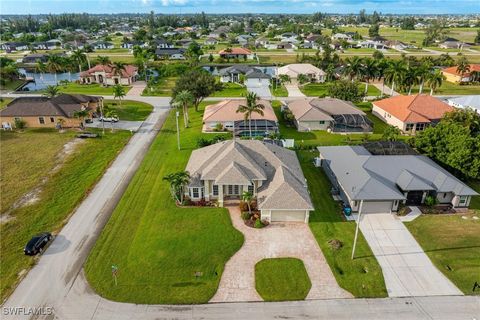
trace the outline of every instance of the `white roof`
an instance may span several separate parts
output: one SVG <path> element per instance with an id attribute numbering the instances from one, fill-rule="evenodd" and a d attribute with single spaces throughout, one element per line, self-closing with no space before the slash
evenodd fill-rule
<path id="1" fill-rule="evenodd" d="M 316 74 L 325 75 L 324 71 L 316 67 L 311 64 L 291 64 L 278 68 L 278 74 L 280 75 L 285 74 L 290 76 L 291 77 L 296 77 L 300 74 Z"/>
<path id="2" fill-rule="evenodd" d="M 466 96 L 463 96 L 455 97 L 447 99 L 450 105 L 463 108 L 469 107 L 475 109 L 480 110 L 480 95 L 470 95 Z"/>

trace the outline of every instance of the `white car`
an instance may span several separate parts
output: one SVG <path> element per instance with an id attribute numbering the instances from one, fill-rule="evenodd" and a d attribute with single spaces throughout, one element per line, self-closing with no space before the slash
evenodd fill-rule
<path id="1" fill-rule="evenodd" d="M 100 116 L 99 121 L 103 122 L 101 121 L 106 122 L 117 122 L 120 120 L 116 117 L 101 117 Z"/>

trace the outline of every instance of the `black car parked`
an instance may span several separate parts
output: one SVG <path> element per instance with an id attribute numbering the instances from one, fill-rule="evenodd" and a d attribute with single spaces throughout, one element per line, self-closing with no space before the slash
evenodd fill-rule
<path id="1" fill-rule="evenodd" d="M 54 238 L 53 237 L 50 233 L 46 232 L 37 235 L 33 237 L 32 238 L 27 244 L 24 249 L 25 256 L 26 255 L 35 255 L 40 252 L 42 252 L 44 248 L 48 243 L 50 241 Z"/>

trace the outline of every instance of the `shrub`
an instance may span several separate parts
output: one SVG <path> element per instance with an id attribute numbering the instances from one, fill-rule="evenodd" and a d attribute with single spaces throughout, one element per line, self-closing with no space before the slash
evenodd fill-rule
<path id="1" fill-rule="evenodd" d="M 14 123 L 15 127 L 15 128 L 20 129 L 22 129 L 26 128 L 26 121 L 22 119 L 15 119 Z"/>
<path id="2" fill-rule="evenodd" d="M 425 198 L 425 205 L 428 207 L 432 207 L 436 205 L 438 201 L 437 201 L 436 197 L 430 195 Z"/>
<path id="3" fill-rule="evenodd" d="M 223 131 L 223 125 L 221 123 L 217 123 L 214 129 L 214 131 L 221 132 L 219 131 Z"/>
<path id="4" fill-rule="evenodd" d="M 226 140 L 226 136 L 224 135 L 217 135 L 212 139 L 212 143 L 216 143 L 219 142 L 224 141 Z"/>
<path id="5" fill-rule="evenodd" d="M 245 211 L 241 213 L 241 217 L 243 221 L 244 220 L 245 221 L 250 219 L 251 217 L 250 213 L 247 211 Z"/>
<path id="6" fill-rule="evenodd" d="M 264 226 L 261 220 L 259 219 L 257 219 L 254 224 L 255 229 L 256 228 L 260 228 L 264 227 Z"/>
<path id="7" fill-rule="evenodd" d="M 198 138 L 197 141 L 197 147 L 202 148 L 200 147 L 205 147 L 212 144 L 211 141 L 205 138 Z"/>

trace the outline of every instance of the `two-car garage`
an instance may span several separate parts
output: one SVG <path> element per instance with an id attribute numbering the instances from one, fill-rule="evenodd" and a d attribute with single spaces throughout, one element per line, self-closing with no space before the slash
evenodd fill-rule
<path id="1" fill-rule="evenodd" d="M 271 222 L 308 222 L 309 214 L 309 210 L 262 210 L 261 214 L 262 218 L 267 220 Z"/>
<path id="2" fill-rule="evenodd" d="M 393 205 L 393 201 L 364 201 L 362 207 L 362 213 L 390 213 L 392 209 Z"/>

